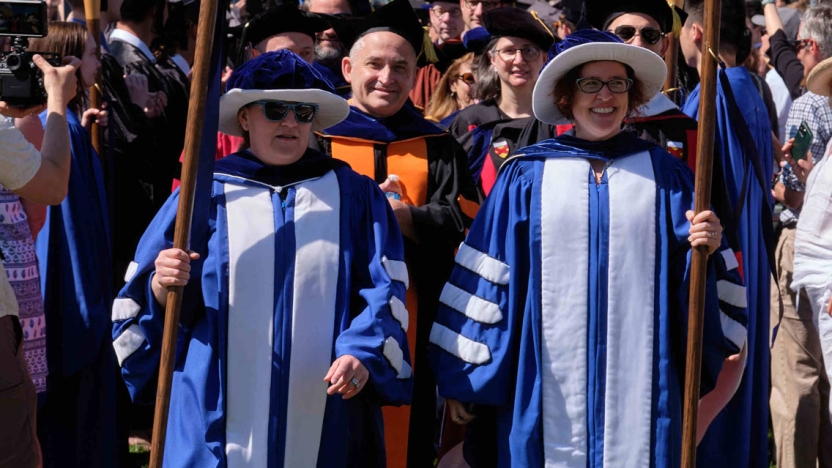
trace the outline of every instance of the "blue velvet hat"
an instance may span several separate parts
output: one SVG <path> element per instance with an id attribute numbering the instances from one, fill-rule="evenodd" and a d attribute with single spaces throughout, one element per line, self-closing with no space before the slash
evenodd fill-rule
<path id="1" fill-rule="evenodd" d="M 318 104 L 319 108 L 313 124 L 313 131 L 322 130 L 338 123 L 345 119 L 349 113 L 349 106 L 344 99 L 334 94 L 333 86 L 317 71 L 297 55 L 287 50 L 280 50 L 263 54 L 239 66 L 232 74 L 227 84 L 227 93 L 221 97 L 220 108 L 219 131 L 231 135 L 242 136 L 243 132 L 237 117 L 239 110 L 250 103 L 261 100 L 277 100 Z"/>
<path id="2" fill-rule="evenodd" d="M 585 29 L 567 36 L 562 42 L 554 44 L 549 53 L 551 58 L 540 74 L 533 92 L 533 110 L 536 118 L 545 123 L 556 125 L 570 123 L 560 112 L 555 104 L 556 97 L 552 95 L 557 82 L 572 69 L 589 62 L 600 61 L 616 61 L 627 65 L 633 69 L 636 79 L 642 82 L 645 95 L 651 98 L 662 89 L 666 79 L 667 69 L 663 59 L 653 52 L 647 49 L 623 43 L 616 35 L 607 32 Z"/>

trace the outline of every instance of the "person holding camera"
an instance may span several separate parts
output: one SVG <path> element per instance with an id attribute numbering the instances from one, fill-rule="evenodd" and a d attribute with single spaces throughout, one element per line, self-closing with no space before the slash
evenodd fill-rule
<path id="1" fill-rule="evenodd" d="M 44 87 L 48 94 L 46 104 L 25 108 L 15 108 L 0 100 L 0 184 L 21 197 L 43 204 L 58 204 L 66 196 L 70 169 L 69 138 L 66 121 L 67 105 L 76 96 L 77 80 L 75 73 L 81 62 L 75 57 L 65 60 L 65 66 L 53 67 L 41 55 L 34 55 L 33 62 L 44 74 Z M 0 467 L 39 467 L 41 457 L 36 432 L 36 393 L 28 372 L 22 349 L 23 333 L 18 318 L 18 305 L 8 281 L 6 271 L 0 263 L 0 421 Z M 46 110 L 47 119 L 41 152 L 35 149 L 14 126 L 13 120 L 40 112 Z"/>

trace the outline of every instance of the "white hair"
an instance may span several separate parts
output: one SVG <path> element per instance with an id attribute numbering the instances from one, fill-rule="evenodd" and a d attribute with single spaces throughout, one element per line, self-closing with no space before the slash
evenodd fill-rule
<path id="1" fill-rule="evenodd" d="M 349 57 L 351 62 L 357 62 L 357 57 L 359 53 L 366 45 L 365 36 L 361 36 L 351 47 L 349 53 Z"/>

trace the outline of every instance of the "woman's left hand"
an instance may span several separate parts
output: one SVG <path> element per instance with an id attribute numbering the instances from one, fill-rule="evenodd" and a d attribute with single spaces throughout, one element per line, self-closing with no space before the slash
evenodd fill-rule
<path id="1" fill-rule="evenodd" d="M 329 382 L 330 386 L 327 390 L 328 395 L 333 395 L 337 393 L 342 394 L 343 399 L 349 399 L 360 393 L 368 382 L 369 376 L 369 372 L 363 364 L 356 358 L 350 355 L 345 355 L 335 360 L 323 380 Z"/>
<path id="2" fill-rule="evenodd" d="M 106 104 L 102 103 L 102 109 L 91 108 L 86 110 L 82 115 L 81 125 L 89 131 L 93 122 L 97 123 L 101 127 L 107 127 L 108 123 L 108 113 L 105 108 Z"/>
<path id="3" fill-rule="evenodd" d="M 722 240 L 722 233 L 723 229 L 717 216 L 712 211 L 704 211 L 694 216 L 694 212 L 690 210 L 686 212 L 686 216 L 689 221 L 691 226 L 689 231 L 690 235 L 688 239 L 692 247 L 703 245 L 707 245 L 709 255 L 714 253 L 720 245 Z"/>

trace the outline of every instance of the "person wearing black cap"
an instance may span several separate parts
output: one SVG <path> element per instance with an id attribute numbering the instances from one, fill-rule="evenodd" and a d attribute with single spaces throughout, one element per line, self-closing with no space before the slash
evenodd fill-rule
<path id="1" fill-rule="evenodd" d="M 345 48 L 332 27 L 327 29 L 316 34 L 315 55 L 315 62 L 324 66 L 336 76 L 342 80 L 341 69 L 341 62 L 343 58 L 348 52 Z M 345 0 L 308 0 L 303 3 L 302 8 L 309 12 L 321 15 L 325 18 L 343 18 L 352 16 L 352 8 L 349 1 Z M 337 88 L 339 84 L 333 83 Z"/>
<path id="2" fill-rule="evenodd" d="M 625 42 L 650 50 L 664 58 L 670 42 L 669 35 L 679 36 L 687 16 L 684 11 L 678 12 L 665 0 L 652 0 L 613 2 L 602 0 L 586 0 L 587 12 L 587 19 L 591 25 L 597 29 L 614 33 Z M 655 95 L 638 113 L 626 121 L 645 139 L 655 143 L 670 153 L 686 161 L 691 169 L 695 169 L 695 161 L 698 126 L 696 121 L 680 111 L 677 105 L 661 92 Z"/>
<path id="3" fill-rule="evenodd" d="M 436 456 L 434 447 L 436 422 L 435 388 L 426 358 L 430 326 L 434 317 L 441 289 L 453 264 L 453 252 L 463 237 L 466 225 L 474 215 L 479 197 L 468 173 L 465 153 L 451 136 L 419 115 L 407 101 L 416 76 L 417 63 L 433 57 L 433 48 L 408 0 L 394 0 L 363 19 L 345 19 L 334 24 L 336 32 L 350 52 L 343 62 L 343 72 L 353 89 L 350 114 L 345 121 L 319 133 L 318 143 L 327 154 L 347 162 L 353 169 L 374 179 L 388 195 L 405 239 L 405 258 L 412 283 L 407 295 L 407 306 L 409 313 L 408 340 L 416 367 L 412 411 L 408 408 L 385 410 L 385 437 L 388 453 L 388 466 L 398 468 L 432 466 Z"/>
<path id="4" fill-rule="evenodd" d="M 554 41 L 554 35 L 534 14 L 515 8 L 502 8 L 485 13 L 485 27 L 492 37 L 478 61 L 478 74 L 477 95 L 481 102 L 460 111 L 449 127 L 449 131 L 462 145 L 468 155 L 469 166 L 473 177 L 485 194 L 489 193 L 501 165 L 514 149 L 525 126 L 534 120 L 532 110 L 532 93 L 539 74 L 547 58 L 547 52 Z"/>
<path id="5" fill-rule="evenodd" d="M 330 28 L 327 22 L 317 16 L 301 10 L 291 4 L 284 4 L 269 9 L 255 17 L 244 26 L 241 50 L 241 56 L 244 50 L 249 52 L 252 58 L 264 53 L 284 49 L 290 50 L 312 65 L 314 58 L 316 33 Z"/>

